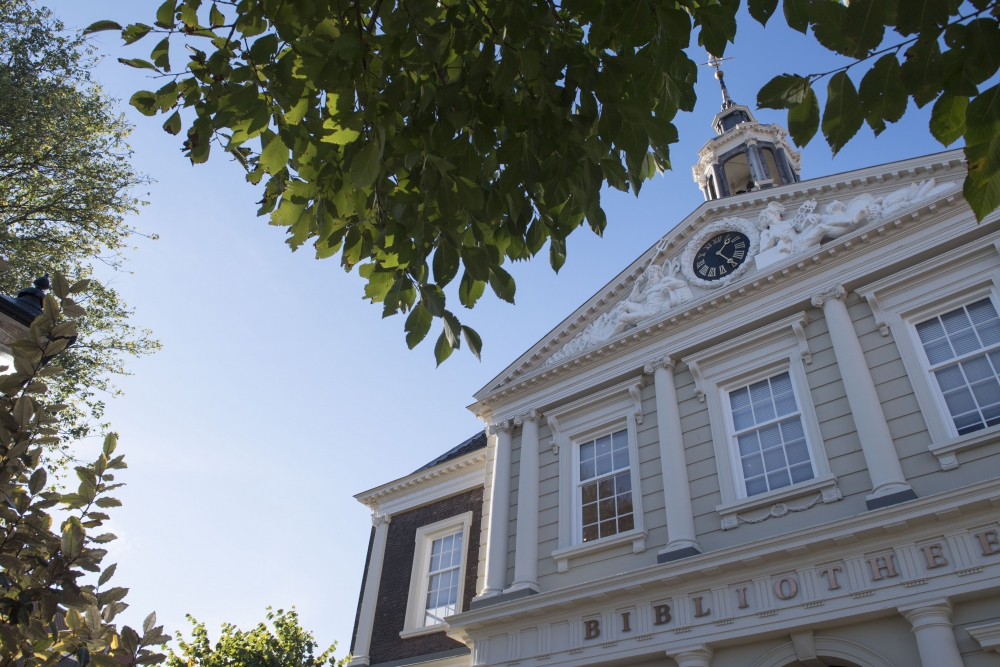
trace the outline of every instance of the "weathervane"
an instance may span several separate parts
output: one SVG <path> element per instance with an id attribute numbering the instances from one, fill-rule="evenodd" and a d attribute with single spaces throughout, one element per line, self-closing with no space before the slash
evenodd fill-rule
<path id="1" fill-rule="evenodd" d="M 708 66 L 714 68 L 716 71 L 714 76 L 720 83 L 723 100 L 722 109 L 725 110 L 734 106 L 734 103 L 730 96 L 724 81 L 724 73 L 721 68 L 721 63 L 727 60 L 733 59 L 732 57 L 722 58 L 709 54 L 708 62 L 702 64 L 702 66 Z"/>

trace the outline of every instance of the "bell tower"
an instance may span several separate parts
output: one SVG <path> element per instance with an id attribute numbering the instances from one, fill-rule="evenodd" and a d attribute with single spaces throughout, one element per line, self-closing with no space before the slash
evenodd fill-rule
<path id="1" fill-rule="evenodd" d="M 722 109 L 713 119 L 712 126 L 717 136 L 709 140 L 698 152 L 699 161 L 693 168 L 693 177 L 708 201 L 800 181 L 800 153 L 792 148 L 787 131 L 777 124 L 762 124 L 756 121 L 750 109 L 733 101 L 726 86 L 721 68 L 722 60 L 712 55 L 706 65 L 713 67 L 722 92 Z"/>

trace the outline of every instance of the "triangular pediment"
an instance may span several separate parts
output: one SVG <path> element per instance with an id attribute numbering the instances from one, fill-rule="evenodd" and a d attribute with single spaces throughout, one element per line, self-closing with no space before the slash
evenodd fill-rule
<path id="1" fill-rule="evenodd" d="M 744 283 L 753 284 L 758 276 L 807 258 L 837 238 L 890 219 L 961 190 L 961 177 L 950 171 L 962 166 L 961 150 L 942 153 L 825 177 L 707 202 L 706 201 L 476 394 L 476 398 L 494 404 L 504 396 L 548 376 L 571 373 L 609 345 L 622 344 L 668 322 L 691 316 L 692 310 L 702 313 L 704 301 L 714 306 L 713 295 L 721 295 Z"/>

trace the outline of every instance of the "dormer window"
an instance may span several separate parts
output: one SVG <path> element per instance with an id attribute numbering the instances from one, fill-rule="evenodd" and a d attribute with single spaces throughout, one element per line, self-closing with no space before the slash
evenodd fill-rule
<path id="1" fill-rule="evenodd" d="M 404 626 L 399 636 L 405 639 L 447 629 L 447 619 L 462 610 L 464 595 L 470 527 L 473 513 L 467 512 L 416 529 L 413 560 Z"/>

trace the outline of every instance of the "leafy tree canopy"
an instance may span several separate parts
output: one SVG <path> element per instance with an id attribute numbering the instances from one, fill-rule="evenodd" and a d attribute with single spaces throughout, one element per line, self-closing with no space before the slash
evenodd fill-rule
<path id="1" fill-rule="evenodd" d="M 42 457 L 43 448 L 59 444 L 57 414 L 67 406 L 49 401 L 49 384 L 64 372 L 60 363 L 73 357 L 72 343 L 79 335 L 77 316 L 86 314 L 75 302 L 86 288 L 86 280 L 70 284 L 60 273 L 55 276 L 53 294 L 44 297 L 44 314 L 35 319 L 25 337 L 11 344 L 14 368 L 0 377 L 0 485 L 6 502 L 0 504 L 0 667 L 50 667 L 70 656 L 82 667 L 130 667 L 160 663 L 167 657 L 148 648 L 170 640 L 155 623 L 155 613 L 146 618 L 141 633 L 127 626 L 120 628 L 113 621 L 126 607 L 127 588 L 109 585 L 117 565 L 103 566 L 107 544 L 117 537 L 102 530 L 110 509 L 122 504 L 110 493 L 122 485 L 114 476 L 126 466 L 123 455 L 116 455 L 117 439 L 113 433 L 107 435 L 101 452 L 94 462 L 74 468 L 80 484 L 74 492 L 61 493 L 46 472 Z"/>
<path id="2" fill-rule="evenodd" d="M 273 631 L 264 621 L 249 631 L 243 631 L 231 624 L 223 624 L 220 639 L 213 644 L 204 625 L 188 614 L 187 618 L 192 624 L 191 638 L 187 641 L 179 631 L 177 637 L 180 656 L 171 650 L 167 659 L 167 667 L 342 667 L 347 664 L 347 659 L 336 660 L 333 654 L 336 648 L 336 643 L 317 656 L 318 646 L 312 633 L 303 629 L 300 625 L 297 612 L 293 609 L 287 612 L 281 609 L 275 612 L 268 608 L 267 619 L 273 626 Z"/>
<path id="3" fill-rule="evenodd" d="M 83 37 L 66 35 L 61 24 L 28 0 L 0 0 L 0 147 L 0 256 L 6 258 L 10 270 L 0 276 L 0 291 L 11 296 L 31 284 L 35 276 L 60 270 L 74 280 L 91 278 L 91 261 L 96 259 L 116 270 L 123 269 L 123 252 L 136 230 L 126 223 L 126 217 L 136 213 L 140 203 L 132 194 L 135 188 L 149 182 L 129 165 L 131 152 L 126 142 L 131 129 L 109 98 L 90 80 L 91 52 Z M 98 392 L 117 392 L 110 378 L 127 373 L 123 362 L 127 356 L 149 354 L 160 347 L 148 331 L 129 323 L 132 312 L 109 285 L 94 279 L 84 297 L 89 315 L 78 324 L 85 341 L 64 364 L 64 373 L 51 381 L 54 399 L 69 406 L 60 413 L 60 430 L 72 437 L 83 437 L 102 416 L 104 405 Z"/>
<path id="4" fill-rule="evenodd" d="M 644 181 L 670 165 L 668 147 L 677 140 L 674 114 L 694 109 L 697 67 L 684 51 L 696 43 L 718 57 L 736 37 L 739 0 L 296 0 L 166 0 L 147 24 L 131 24 L 121 31 L 126 44 L 152 38 L 151 58 L 122 59 L 126 65 L 156 72 L 166 85 L 134 94 L 131 103 L 145 115 L 165 114 L 164 130 L 184 136 L 184 151 L 194 163 L 206 162 L 214 147 L 245 165 L 251 182 L 265 185 L 260 214 L 286 229 L 293 250 L 311 242 L 318 258 L 337 255 L 346 270 L 356 268 L 367 281 L 364 297 L 383 304 L 384 316 L 406 312 L 406 339 L 411 348 L 426 337 L 436 317 L 444 323 L 434 351 L 439 363 L 464 341 L 478 357 L 481 338 L 459 322 L 442 289 L 457 278 L 459 304 L 471 309 L 489 286 L 498 297 L 513 303 L 516 285 L 502 265 L 534 256 L 548 243 L 550 264 L 557 271 L 566 259 L 566 237 L 585 222 L 598 235 L 607 223 L 599 198 L 604 184 L 638 194 Z M 759 106 L 788 109 L 791 137 L 802 146 L 820 130 L 835 153 L 867 122 L 877 133 L 903 116 L 910 96 L 921 106 L 935 102 L 930 131 L 946 145 L 964 136 L 971 170 L 964 191 L 979 219 L 1000 205 L 1000 86 L 978 90 L 1000 68 L 1000 0 L 782 0 L 785 22 L 853 62 L 829 73 L 778 76 L 760 90 Z M 778 10 L 778 0 L 748 0 L 751 17 L 765 25 Z M 812 85 L 828 77 L 827 105 L 821 113 Z M 100 21 L 87 30 L 121 29 L 112 21 Z M 850 76 L 867 68 L 858 87 Z"/>

